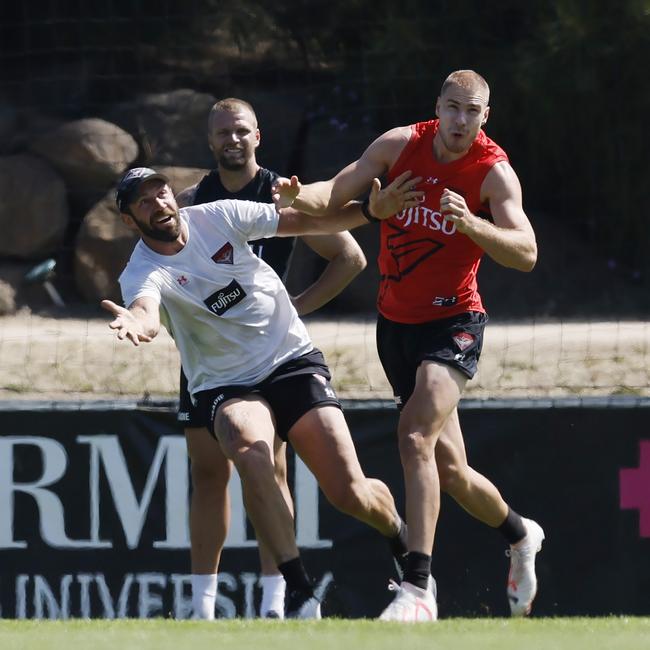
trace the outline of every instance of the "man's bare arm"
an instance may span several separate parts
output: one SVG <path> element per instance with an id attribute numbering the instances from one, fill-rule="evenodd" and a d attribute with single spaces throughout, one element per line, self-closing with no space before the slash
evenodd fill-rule
<path id="1" fill-rule="evenodd" d="M 100 305 L 115 317 L 109 324 L 110 328 L 117 331 L 117 336 L 119 340 L 129 339 L 136 347 L 141 342 L 150 342 L 158 334 L 160 327 L 159 305 L 152 297 L 142 297 L 135 300 L 127 309 L 109 300 L 103 300 Z"/>
<path id="2" fill-rule="evenodd" d="M 277 232 L 277 236 L 299 236 L 309 234 L 327 234 L 349 230 L 368 223 L 360 202 L 350 202 L 334 213 L 321 216 L 314 216 L 297 211 L 291 207 L 281 210 Z M 404 172 L 382 190 L 380 180 L 375 178 L 372 182 L 367 211 L 370 215 L 373 221 L 380 221 L 388 218 L 405 208 L 411 207 L 417 204 L 423 192 L 412 190 L 422 178 L 411 178 L 411 172 Z"/>
<path id="3" fill-rule="evenodd" d="M 364 253 L 359 245 L 348 231 L 329 235 L 305 235 L 301 239 L 321 257 L 328 260 L 327 265 L 316 281 L 292 299 L 299 315 L 305 315 L 323 306 L 337 295 L 366 267 L 367 263 Z"/>
<path id="4" fill-rule="evenodd" d="M 481 189 L 481 198 L 489 203 L 494 222 L 493 224 L 470 213 L 463 197 L 449 190 L 444 191 L 441 200 L 441 213 L 448 219 L 456 223 L 458 231 L 468 236 L 499 264 L 522 271 L 530 271 L 534 268 L 537 258 L 537 246 L 534 231 L 523 209 L 521 185 L 512 167 L 506 162 L 496 163 L 487 175 Z"/>
<path id="5" fill-rule="evenodd" d="M 383 134 L 369 146 L 358 160 L 348 165 L 331 179 L 297 187 L 291 187 L 291 179 L 279 179 L 274 188 L 274 199 L 280 208 L 289 205 L 300 211 L 318 215 L 327 214 L 339 209 L 350 201 L 358 198 L 367 192 L 374 178 L 382 177 L 392 166 L 410 138 L 410 127 L 398 127 Z"/>

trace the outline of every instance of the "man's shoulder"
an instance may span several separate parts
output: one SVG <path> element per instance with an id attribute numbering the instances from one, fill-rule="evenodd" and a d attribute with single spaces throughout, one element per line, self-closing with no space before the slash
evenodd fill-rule
<path id="1" fill-rule="evenodd" d="M 414 123 L 409 125 L 396 127 L 386 132 L 375 141 L 378 160 L 383 160 L 391 174 L 395 173 L 423 143 L 425 136 L 432 140 L 436 121 Z"/>
<path id="2" fill-rule="evenodd" d="M 281 174 L 279 173 L 264 167 L 260 167 L 258 171 L 258 176 L 259 174 L 260 179 L 274 183 L 277 179 L 281 177 Z"/>
<path id="3" fill-rule="evenodd" d="M 181 213 L 192 229 L 200 231 L 209 230 L 220 230 L 236 228 L 238 224 L 255 220 L 270 211 L 272 214 L 276 214 L 274 206 L 265 202 L 242 198 L 225 198 L 209 202 L 186 207 L 181 209 Z"/>
<path id="4" fill-rule="evenodd" d="M 482 193 L 486 195 L 490 196 L 496 193 L 498 194 L 504 191 L 509 192 L 519 184 L 519 180 L 515 171 L 507 160 L 499 159 L 490 166 L 483 183 L 482 188 Z"/>
<path id="5" fill-rule="evenodd" d="M 417 124 L 411 124 L 394 127 L 386 131 L 378 137 L 375 141 L 376 144 L 390 147 L 403 147 L 411 140 L 416 130 Z"/>
<path id="6" fill-rule="evenodd" d="M 127 281 L 131 281 L 152 272 L 156 268 L 152 258 L 148 253 L 148 249 L 141 239 L 137 241 L 128 261 L 119 277 L 120 283 Z"/>
<path id="7" fill-rule="evenodd" d="M 212 218 L 217 215 L 220 217 L 226 216 L 231 213 L 234 209 L 232 205 L 234 203 L 232 199 L 218 199 L 211 201 L 193 204 L 180 208 L 179 212 L 188 225 L 189 230 L 201 230 L 207 225 L 218 223 L 221 219 Z"/>
<path id="8" fill-rule="evenodd" d="M 481 129 L 476 139 L 476 144 L 480 149 L 482 157 L 493 157 L 498 158 L 501 160 L 508 160 L 507 154 L 503 148 L 491 138 Z"/>
<path id="9" fill-rule="evenodd" d="M 255 187 L 251 188 L 253 192 L 249 199 L 263 202 L 272 202 L 272 187 L 281 176 L 282 175 L 265 167 L 260 167 L 256 175 L 255 184 L 254 182 Z"/>
<path id="10" fill-rule="evenodd" d="M 219 197 L 224 191 L 219 175 L 218 169 L 214 168 L 207 173 L 195 184 L 193 193 L 191 199 L 192 204 L 202 203 L 212 201 Z"/>
<path id="11" fill-rule="evenodd" d="M 176 202 L 180 208 L 183 208 L 194 204 L 197 190 L 199 184 L 198 182 L 194 184 L 184 188 L 175 195 Z"/>

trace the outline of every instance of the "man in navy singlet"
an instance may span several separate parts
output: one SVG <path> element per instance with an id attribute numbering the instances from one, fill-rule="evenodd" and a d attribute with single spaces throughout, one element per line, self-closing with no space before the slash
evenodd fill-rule
<path id="1" fill-rule="evenodd" d="M 190 523 L 193 604 L 195 618 L 214 618 L 217 569 L 227 530 L 229 517 L 227 485 L 230 474 L 230 466 L 219 446 L 206 429 L 200 413 L 192 404 L 187 391 L 187 380 L 181 371 L 181 386 L 178 419 L 184 427 L 191 462 L 193 486 Z M 200 182 L 179 192 L 176 198 L 180 206 L 195 205 L 223 199 L 233 199 L 272 203 L 272 188 L 279 175 L 260 166 L 256 158 L 256 151 L 260 143 L 260 133 L 255 113 L 251 104 L 239 99 L 229 98 L 217 102 L 212 109 L 208 121 L 208 142 L 218 164 Z M 326 235 L 303 235 L 301 240 L 329 262 L 321 275 L 292 301 L 301 316 L 316 310 L 342 291 L 365 267 L 366 260 L 356 240 L 347 232 Z M 283 618 L 285 583 L 267 549 L 260 543 L 262 597 L 259 616 Z M 255 254 L 269 264 L 282 280 L 286 281 L 296 237 L 272 237 L 249 242 Z M 278 441 L 275 459 L 276 477 L 289 507 L 293 512 L 293 503 L 287 483 L 286 443 Z"/>

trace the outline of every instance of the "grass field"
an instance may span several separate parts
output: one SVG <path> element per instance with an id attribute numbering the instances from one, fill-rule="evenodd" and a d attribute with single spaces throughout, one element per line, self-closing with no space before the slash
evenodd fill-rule
<path id="1" fill-rule="evenodd" d="M 610 618 L 539 619 L 521 620 L 497 619 L 448 619 L 432 624 L 406 625 L 364 620 L 280 621 L 227 620 L 212 622 L 200 622 L 160 620 L 80 621 L 0 621 L 0 649 L 5 650 L 213 650 L 317 650 L 332 649 L 343 650 L 363 648 L 384 650 L 646 650 L 650 647 L 650 618 Z"/>

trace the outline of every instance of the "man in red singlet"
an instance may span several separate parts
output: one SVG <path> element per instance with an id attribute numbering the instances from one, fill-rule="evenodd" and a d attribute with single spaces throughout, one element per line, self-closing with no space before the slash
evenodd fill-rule
<path id="1" fill-rule="evenodd" d="M 379 355 L 399 408 L 398 445 L 404 474 L 409 551 L 403 564 L 404 572 L 395 597 L 379 618 L 386 620 L 413 621 L 436 619 L 435 584 L 430 575 L 431 555 L 440 505 L 440 490 L 448 493 L 472 516 L 501 532 L 509 544 L 511 563 L 506 592 L 513 617 L 529 614 L 536 591 L 535 558 L 545 536 L 540 525 L 513 512 L 492 482 L 468 466 L 457 408 L 465 384 L 476 372 L 487 317 L 477 288 L 477 271 L 484 252 L 501 265 L 528 272 L 535 266 L 537 250 L 534 232 L 522 206 L 521 185 L 504 151 L 481 130 L 489 116 L 489 86 L 474 70 L 460 70 L 448 75 L 436 104 L 436 120 L 391 129 L 375 140 L 360 157 L 328 181 L 301 186 L 296 177 L 278 182 L 275 198 L 279 205 L 292 205 L 301 211 L 324 214 L 363 194 L 383 174 L 391 180 L 405 172 L 412 172 L 413 188 L 422 192 L 421 202 L 380 223 L 380 237 L 377 342 Z M 366 202 L 364 213 L 368 221 L 376 221 Z"/>

